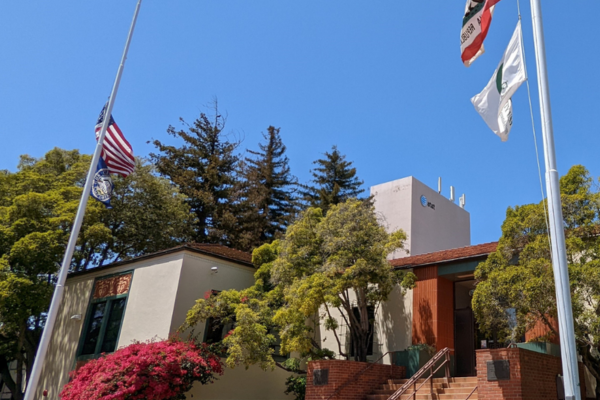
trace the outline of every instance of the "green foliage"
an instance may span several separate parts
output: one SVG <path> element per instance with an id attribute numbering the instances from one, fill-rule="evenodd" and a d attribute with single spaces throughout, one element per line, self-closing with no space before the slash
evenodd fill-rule
<path id="1" fill-rule="evenodd" d="M 237 213 L 235 203 L 233 199 L 234 187 L 237 181 L 236 173 L 239 157 L 234 153 L 239 143 L 235 141 L 229 141 L 224 133 L 225 119 L 219 112 L 215 104 L 213 121 L 204 113 L 190 125 L 181 120 L 188 130 L 176 130 L 172 125 L 167 129 L 168 134 L 183 141 L 178 147 L 156 140 L 152 141 L 159 153 L 149 154 L 159 173 L 171 181 L 185 197 L 186 202 L 195 216 L 194 227 L 194 241 L 202 243 L 219 243 L 237 248 L 237 243 L 231 241 L 238 229 L 236 217 Z"/>
<path id="2" fill-rule="evenodd" d="M 425 350 L 431 356 L 433 356 L 436 352 L 436 348 L 426 343 L 417 343 L 419 344 L 414 344 L 408 347 L 407 350 L 415 350 L 420 351 Z"/>
<path id="3" fill-rule="evenodd" d="M 352 162 L 346 161 L 345 156 L 340 153 L 336 146 L 333 146 L 331 152 L 325 152 L 325 159 L 318 159 L 312 163 L 318 166 L 311 171 L 313 178 L 310 185 L 301 185 L 303 190 L 301 193 L 306 203 L 311 207 L 320 208 L 325 213 L 329 210 L 330 206 L 341 203 L 348 199 L 358 197 L 365 190 L 360 188 L 363 183 L 356 175 L 356 168 L 352 168 Z"/>
<path id="4" fill-rule="evenodd" d="M 304 375 L 302 376 L 291 376 L 287 378 L 286 383 L 286 387 L 285 394 L 293 394 L 295 400 L 304 400 L 306 391 L 306 376 Z"/>
<path id="5" fill-rule="evenodd" d="M 497 336 L 500 341 L 517 340 L 527 331 L 541 322 L 548 328 L 549 334 L 538 339 L 545 340 L 556 334 L 551 321 L 557 318 L 555 291 L 551 255 L 543 205 L 539 203 L 510 207 L 507 211 L 497 251 L 477 267 L 475 277 L 479 281 L 473 296 L 473 308 L 481 330 Z M 560 179 L 561 198 L 563 207 L 567 254 L 577 345 L 585 363 L 596 378 L 600 380 L 600 360 L 595 356 L 600 342 L 600 235 L 600 194 L 592 188 L 593 181 L 586 169 L 579 165 L 571 168 L 567 174 Z"/>
<path id="6" fill-rule="evenodd" d="M 247 366 L 257 364 L 266 369 L 275 367 L 273 347 L 280 339 L 281 354 L 296 354 L 303 360 L 336 357 L 329 349 L 322 349 L 316 335 L 320 323 L 337 335 L 330 311 L 334 309 L 343 316 L 352 333 L 356 347 L 355 358 L 366 362 L 369 324 L 367 306 L 376 307 L 388 298 L 390 292 L 400 284 L 404 288 L 414 287 L 415 278 L 414 274 L 394 271 L 385 258 L 393 250 L 402 248 L 407 235 L 400 231 L 389 235 L 378 222 L 372 205 L 358 200 L 349 200 L 333 207 L 325 218 L 320 209 L 309 208 L 288 228 L 284 238 L 254 249 L 253 260 L 258 269 L 255 275 L 255 285 L 243 291 L 229 290 L 197 300 L 195 306 L 189 311 L 184 329 L 198 325 L 210 318 L 225 323 L 235 321 L 235 327 L 224 340 L 227 351 L 227 364 L 231 367 L 240 364 Z M 289 361 L 281 367 L 294 371 L 298 361 Z M 340 356 L 347 357 L 343 350 L 338 338 Z M 355 303 L 359 307 L 358 315 L 352 311 Z"/>
<path id="7" fill-rule="evenodd" d="M 263 134 L 266 144 L 259 144 L 260 151 L 247 150 L 255 157 L 246 157 L 241 169 L 242 182 L 240 182 L 240 190 L 241 206 L 243 210 L 241 217 L 242 221 L 243 236 L 239 247 L 243 250 L 250 250 L 263 244 L 273 241 L 277 236 L 282 234 L 296 214 L 296 202 L 294 196 L 296 178 L 290 174 L 289 160 L 285 154 L 286 148 L 280 137 L 280 129 L 270 126 L 267 134 Z"/>
<path id="8" fill-rule="evenodd" d="M 24 368 L 28 374 L 32 366 L 53 289 L 55 274 L 62 258 L 82 192 L 82 188 L 91 158 L 78 152 L 53 149 L 40 159 L 22 155 L 17 172 L 0 172 L 0 287 L 0 374 L 16 399 L 20 399 Z M 155 176 L 152 167 L 138 160 L 135 172 L 126 178 L 114 177 L 115 187 L 112 210 L 107 210 L 104 205 L 92 199 L 88 204 L 71 268 L 77 271 L 173 246 L 189 237 L 189 211 L 178 193 L 163 179 Z M 16 380 L 9 375 L 7 367 L 12 360 L 17 362 Z"/>

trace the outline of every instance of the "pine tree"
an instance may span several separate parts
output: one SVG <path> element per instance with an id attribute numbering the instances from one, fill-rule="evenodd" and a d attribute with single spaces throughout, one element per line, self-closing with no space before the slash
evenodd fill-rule
<path id="1" fill-rule="evenodd" d="M 325 152 L 325 159 L 318 159 L 312 163 L 318 166 L 311 171 L 313 178 L 310 185 L 301 185 L 302 189 L 301 194 L 307 206 L 321 208 L 325 214 L 332 205 L 345 202 L 348 198 L 355 198 L 365 191 L 359 187 L 365 183 L 356 176 L 356 168 L 352 167 L 352 162 L 346 161 L 345 156 L 340 153 L 336 146 L 333 146 L 331 152 Z"/>
<path id="2" fill-rule="evenodd" d="M 186 197 L 186 201 L 196 218 L 194 241 L 202 243 L 218 243 L 231 246 L 229 238 L 235 229 L 235 205 L 231 195 L 236 181 L 236 170 L 240 157 L 233 153 L 239 145 L 239 141 L 229 141 L 223 133 L 225 118 L 218 113 L 218 109 L 215 104 L 213 121 L 204 113 L 190 125 L 181 118 L 181 122 L 188 126 L 188 130 L 177 130 L 171 125 L 167 131 L 169 135 L 182 139 L 184 143 L 178 147 L 166 144 L 156 139 L 153 143 L 160 153 L 151 153 L 150 156 L 160 174 L 171 180 Z"/>
<path id="3" fill-rule="evenodd" d="M 283 232 L 294 217 L 297 209 L 295 194 L 296 178 L 290 173 L 289 160 L 285 154 L 286 148 L 280 137 L 280 128 L 269 126 L 267 134 L 262 134 L 266 142 L 259 144 L 259 151 L 247 150 L 247 152 L 255 157 L 246 157 L 242 166 L 241 174 L 244 178 L 242 187 L 243 197 L 241 204 L 244 209 L 242 218 L 243 230 L 245 234 L 245 247 L 249 250 L 264 243 L 271 242 L 278 234 Z"/>

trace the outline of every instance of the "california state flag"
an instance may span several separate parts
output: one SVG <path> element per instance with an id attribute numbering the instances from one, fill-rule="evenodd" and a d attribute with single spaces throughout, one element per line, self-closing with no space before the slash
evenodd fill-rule
<path id="1" fill-rule="evenodd" d="M 494 6 L 501 0 L 467 0 L 466 5 L 461 32 L 461 57 L 465 66 L 469 67 L 474 60 L 484 53 L 484 48 L 483 43 L 487 35 L 491 23 Z"/>
<path id="2" fill-rule="evenodd" d="M 512 126 L 512 106 L 511 97 L 527 78 L 525 69 L 522 39 L 521 25 L 519 21 L 508 46 L 499 65 L 487 85 L 482 92 L 473 97 L 471 100 L 476 110 L 481 116 L 492 131 L 502 139 L 502 141 L 506 141 Z"/>

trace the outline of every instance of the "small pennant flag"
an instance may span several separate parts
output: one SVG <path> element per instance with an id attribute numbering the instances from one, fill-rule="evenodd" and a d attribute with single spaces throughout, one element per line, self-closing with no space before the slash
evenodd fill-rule
<path id="1" fill-rule="evenodd" d="M 487 35 L 491 23 L 494 6 L 501 0 L 467 0 L 461 31 L 461 58 L 465 66 L 469 67 L 474 60 L 484 53 L 484 48 L 483 43 Z"/>
<path id="2" fill-rule="evenodd" d="M 125 177 L 133 172 L 135 165 L 135 161 L 131 145 L 125 138 L 123 134 L 115 122 L 111 115 L 104 141 L 101 156 L 108 168 L 109 173 L 118 174 Z M 96 136 L 96 140 L 98 140 L 106 112 L 106 104 L 101 112 L 95 128 Z"/>
<path id="3" fill-rule="evenodd" d="M 521 25 L 519 21 L 501 61 L 489 82 L 482 92 L 473 97 L 471 100 L 476 110 L 481 116 L 492 131 L 501 138 L 502 141 L 506 141 L 512 126 L 512 103 L 511 98 L 516 91 L 527 78 L 525 69 L 522 39 Z"/>
<path id="4" fill-rule="evenodd" d="M 103 203 L 109 209 L 111 209 L 110 201 L 112 196 L 114 186 L 112 180 L 110 176 L 109 170 L 104 160 L 100 158 L 97 166 L 97 170 L 93 177 L 93 181 L 91 191 L 91 196 L 97 200 Z"/>

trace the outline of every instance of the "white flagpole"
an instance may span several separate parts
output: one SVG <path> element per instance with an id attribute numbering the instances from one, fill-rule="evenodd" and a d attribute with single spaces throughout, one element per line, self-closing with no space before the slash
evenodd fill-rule
<path id="1" fill-rule="evenodd" d="M 34 400 L 35 395 L 43 365 L 60 306 L 63 298 L 65 282 L 69 271 L 75 246 L 84 216 L 93 181 L 94 174 L 100 157 L 107 128 L 110 122 L 112 110 L 120 82 L 131 40 L 142 0 L 138 0 L 121 60 L 106 109 L 101 130 L 92 159 L 75 219 L 59 273 L 56 286 L 48 313 L 46 322 L 31 373 L 27 378 L 27 385 L 24 400 Z M 52 398 L 56 398 L 58 394 L 53 394 Z"/>
<path id="2" fill-rule="evenodd" d="M 540 0 L 530 0 L 531 7 L 537 70 L 543 138 L 546 173 L 546 182 L 548 197 L 549 220 L 552 249 L 552 259 L 555 283 L 558 317 L 562 365 L 564 380 L 565 400 L 581 400 L 580 384 L 574 332 L 574 326 L 564 232 L 562 209 L 558 174 L 556 162 L 546 61 L 541 7 Z"/>

